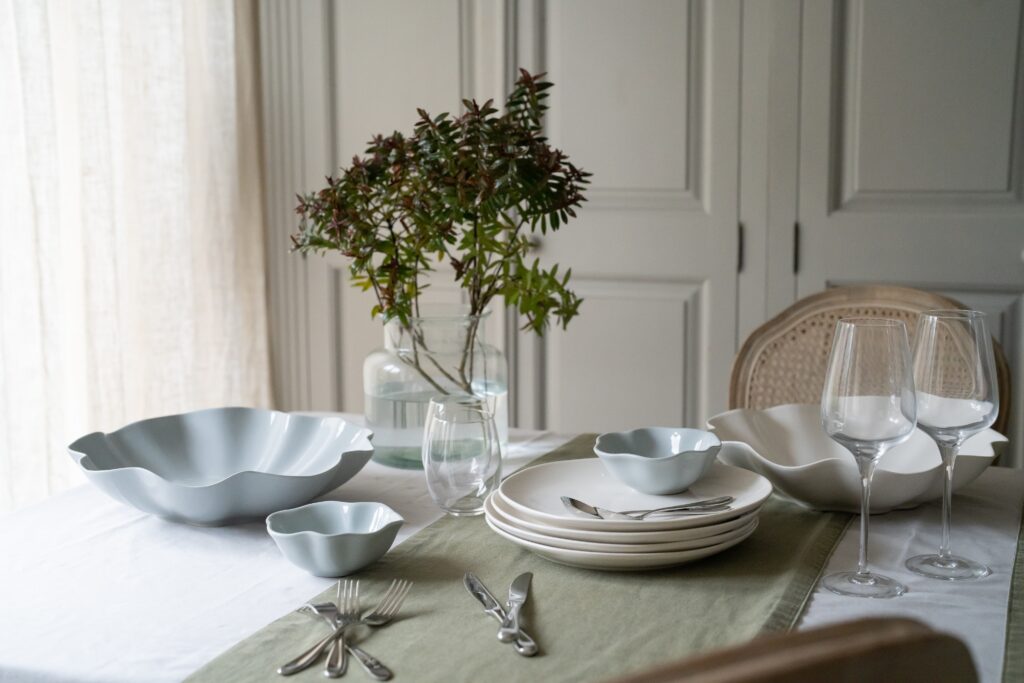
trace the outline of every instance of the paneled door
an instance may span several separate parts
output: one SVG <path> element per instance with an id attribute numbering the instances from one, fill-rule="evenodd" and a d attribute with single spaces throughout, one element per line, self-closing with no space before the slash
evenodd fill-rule
<path id="1" fill-rule="evenodd" d="M 729 367 L 735 349 L 740 18 L 740 1 L 614 0 L 359 0 L 282 3 L 261 1 L 267 182 L 268 242 L 276 394 L 283 408 L 362 411 L 362 358 L 381 341 L 380 324 L 370 319 L 371 296 L 348 287 L 345 261 L 333 255 L 303 259 L 286 253 L 287 235 L 294 230 L 293 193 L 322 186 L 323 177 L 361 151 L 372 133 L 411 129 L 416 107 L 457 112 L 464 97 L 502 101 L 519 67 L 548 72 L 554 87 L 548 128 L 551 139 L 594 175 L 586 208 L 561 233 L 538 241 L 537 256 L 573 269 L 573 286 L 586 301 L 566 332 L 551 329 L 542 340 L 516 331 L 522 321 L 496 310 L 487 331 L 492 341 L 505 349 L 512 369 L 512 420 L 521 426 L 565 430 L 601 430 L 649 424 L 699 425 L 707 415 L 725 407 Z M 440 272 L 429 293 L 440 301 L 457 301 L 461 293 Z"/>
<path id="2" fill-rule="evenodd" d="M 567 431 L 609 430 L 646 425 L 701 425 L 704 417 L 725 408 L 729 369 L 735 349 L 736 310 L 740 6 L 731 0 L 713 2 L 662 0 L 559 0 L 538 5 L 526 34 L 540 37 L 541 66 L 554 84 L 548 130 L 551 140 L 594 176 L 581 217 L 539 244 L 538 257 L 572 267 L 574 288 L 585 301 L 566 331 L 549 330 L 527 370 L 537 374 L 538 399 L 532 408 L 542 426 Z"/>
<path id="3" fill-rule="evenodd" d="M 803 2 L 801 59 L 799 185 L 795 293 L 798 298 L 834 285 L 881 282 L 902 284 L 940 292 L 991 314 L 993 331 L 1005 348 L 1015 375 L 1012 439 L 1019 464 L 1024 435 L 1024 227 L 1024 71 L 1022 64 L 1022 9 L 1020 0 L 903 0 L 899 2 L 852 0 L 845 2 Z"/>

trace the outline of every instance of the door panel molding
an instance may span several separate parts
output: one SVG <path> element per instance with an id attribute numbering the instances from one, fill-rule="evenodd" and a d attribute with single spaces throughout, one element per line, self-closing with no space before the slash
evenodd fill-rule
<path id="1" fill-rule="evenodd" d="M 331 3 L 322 0 L 294 3 L 259 0 L 260 53 L 263 143 L 265 239 L 267 259 L 267 284 L 274 405 L 284 410 L 334 409 L 337 404 L 334 381 L 336 359 L 331 352 L 333 302 L 321 293 L 329 288 L 329 267 L 315 258 L 305 258 L 290 252 L 289 236 L 295 231 L 294 194 L 316 187 L 334 166 L 333 87 L 331 57 Z"/>
<path id="2" fill-rule="evenodd" d="M 947 3 L 950 7 L 935 7 L 935 3 L 871 5 L 871 11 L 898 15 L 875 18 L 875 25 L 866 25 L 866 0 L 832 1 L 832 152 L 830 168 L 830 211 L 931 211 L 948 208 L 994 211 L 1019 211 L 1024 200 L 1024 112 L 1024 77 L 1022 39 L 1024 32 L 1024 12 L 1012 3 L 990 3 L 988 10 L 959 3 Z M 977 59 L 959 60 L 960 54 L 930 56 L 957 64 L 962 73 L 955 73 L 953 63 L 945 72 L 951 82 L 940 88 L 891 72 L 902 67 L 893 59 L 866 67 L 865 60 L 876 56 L 880 43 L 892 52 L 899 27 L 912 21 L 915 12 L 932 17 L 935 30 L 927 32 L 927 22 L 917 22 L 899 38 L 917 37 L 916 44 L 902 48 L 907 57 L 926 52 L 934 43 L 952 48 L 979 33 L 990 34 L 995 25 L 1013 33 L 1003 46 L 988 44 L 989 51 L 1001 47 L 1014 55 L 1013 64 L 998 62 L 996 56 L 976 65 Z M 999 167 L 965 167 L 965 159 L 976 165 L 1005 151 L 1006 157 Z M 870 180 L 864 157 L 870 155 L 872 166 L 892 177 Z M 996 72 L 1002 75 L 1003 92 L 988 76 Z M 949 186 L 948 173 L 957 174 L 961 186 Z M 863 129 L 868 115 L 873 126 L 870 138 Z M 865 41 L 875 37 L 874 50 L 866 50 Z M 909 120 L 900 120 L 908 110 L 919 114 Z M 999 8 L 1005 11 L 1007 22 L 994 15 Z M 888 31 L 890 35 L 879 38 L 874 34 Z M 957 158 L 961 163 L 950 163 L 947 158 Z M 971 52 L 969 43 L 959 49 Z M 978 92 L 962 92 L 969 87 Z"/>
<path id="3" fill-rule="evenodd" d="M 1022 169 L 1024 158 L 1024 65 L 1021 58 L 1024 15 L 1021 1 L 909 0 L 892 3 L 842 2 L 804 2 L 801 7 L 799 185 L 797 195 L 801 264 L 796 276 L 798 297 L 814 294 L 830 284 L 899 284 L 943 293 L 993 313 L 998 319 L 1006 356 L 1016 376 L 1024 370 L 1024 345 L 1020 332 L 1020 295 L 1024 291 Z M 1011 415 L 1011 463 L 1024 465 L 1023 414 L 1017 406 Z M 934 110 L 934 117 L 920 116 L 921 109 Z"/>
<path id="4" fill-rule="evenodd" d="M 623 429 L 642 424 L 694 425 L 700 422 L 697 397 L 700 350 L 701 302 L 704 295 L 704 283 L 695 281 L 645 282 L 629 279 L 574 278 L 574 288 L 593 308 L 604 306 L 606 316 L 577 319 L 567 331 L 553 330 L 548 333 L 547 353 L 551 360 L 546 385 L 549 418 L 563 430 L 586 431 L 597 421 L 605 429 Z M 647 404 L 629 397 L 661 392 L 660 414 L 652 414 Z M 659 345 L 665 335 L 678 335 L 677 357 L 672 357 L 660 352 Z M 574 371 L 571 366 L 579 361 L 589 364 L 590 372 Z M 600 324 L 611 317 L 621 324 L 610 326 Z M 657 369 L 642 365 L 656 363 Z M 636 324 L 644 319 L 648 324 Z"/>
<path id="5" fill-rule="evenodd" d="M 708 25 L 705 0 L 689 0 L 685 3 L 670 2 L 646 3 L 647 7 L 670 15 L 666 19 L 675 19 L 685 23 L 681 32 L 687 38 L 677 56 L 685 60 L 682 69 L 673 70 L 683 76 L 673 81 L 682 87 L 675 95 L 684 99 L 679 109 L 683 113 L 673 145 L 659 147 L 656 155 L 675 148 L 683 162 L 680 167 L 662 175 L 658 182 L 647 181 L 635 186 L 602 183 L 600 168 L 587 194 L 587 209 L 709 211 L 705 192 L 707 144 L 704 123 L 710 85 L 707 72 L 709 42 L 706 36 Z M 583 38 L 570 33 L 576 26 L 589 29 L 585 42 L 603 44 L 608 48 L 596 57 L 607 59 L 608 64 L 588 65 L 588 69 L 579 69 L 567 83 L 556 83 L 547 125 L 553 138 L 570 139 L 563 144 L 569 148 L 576 148 L 563 122 L 571 117 L 575 126 L 589 125 L 603 114 L 601 107 L 591 107 L 587 122 L 580 124 L 580 117 L 565 113 L 566 104 L 574 105 L 572 87 L 579 79 L 592 76 L 603 80 L 606 87 L 615 87 L 634 96 L 644 91 L 643 74 L 629 74 L 625 54 L 616 59 L 612 54 L 621 40 L 619 32 L 628 29 L 628 15 L 639 5 L 589 0 L 564 0 L 544 5 L 546 38 L 555 40 L 546 47 L 546 68 L 553 74 L 562 74 L 567 67 L 563 53 L 573 51 L 572 40 Z M 624 12 L 624 21 L 605 25 L 569 18 L 575 13 L 594 12 L 596 6 L 600 12 Z M 613 114 L 619 117 L 628 111 L 641 121 L 653 106 L 648 101 L 636 101 L 634 110 L 624 106 Z M 628 138 L 631 127 L 609 126 L 603 137 L 613 143 L 616 137 Z M 589 92 L 600 89 L 583 84 L 582 91 Z M 629 154 L 617 154 L 620 159 L 630 159 Z M 595 30 L 608 32 L 607 36 L 594 34 Z M 669 40 L 659 48 L 669 49 Z M 621 152 L 631 143 L 624 141 Z M 672 63 L 671 59 L 653 61 Z M 623 72 L 614 71 L 620 64 Z M 641 144 L 653 142 L 645 139 Z"/>
<path id="6" fill-rule="evenodd" d="M 568 149 L 596 178 L 577 222 L 568 230 L 544 237 L 538 254 L 543 262 L 573 267 L 574 287 L 584 299 L 580 315 L 565 332 L 551 329 L 542 350 L 546 371 L 541 383 L 546 426 L 558 429 L 604 429 L 618 417 L 602 411 L 611 406 L 638 411 L 633 422 L 654 419 L 700 424 L 706 416 L 725 408 L 728 373 L 736 343 L 736 272 L 739 156 L 740 2 L 604 2 L 570 0 L 546 4 L 545 70 L 556 85 L 548 131 L 554 145 Z M 646 380 L 652 389 L 603 399 L 592 391 L 577 392 L 591 381 L 593 372 L 573 364 L 578 358 L 595 356 L 594 367 L 610 366 L 612 372 L 636 370 L 635 380 Z M 640 317 L 648 331 L 638 331 L 636 345 L 645 347 L 644 362 L 659 355 L 675 370 L 658 373 L 639 367 L 627 346 L 614 351 L 604 337 L 619 334 L 620 318 Z M 648 115 L 646 107 L 665 101 L 686 116 Z M 667 285 L 677 301 L 646 300 L 640 295 Z M 686 400 L 656 393 L 678 381 L 688 384 Z M 646 152 L 651 167 L 632 168 L 634 151 Z M 635 73 L 630 61 L 643 54 L 650 73 Z M 673 26 L 688 37 L 685 42 L 666 39 L 665 30 Z M 627 299 L 604 293 L 607 286 L 629 292 Z M 622 159 L 620 168 L 602 167 L 602 159 Z M 627 134 L 635 138 L 608 146 L 607 139 Z M 588 84 L 585 97 L 572 88 L 582 83 Z M 657 84 L 648 97 L 645 76 Z M 685 312 L 685 330 L 675 328 Z M 678 288 L 685 287 L 686 307 Z"/>

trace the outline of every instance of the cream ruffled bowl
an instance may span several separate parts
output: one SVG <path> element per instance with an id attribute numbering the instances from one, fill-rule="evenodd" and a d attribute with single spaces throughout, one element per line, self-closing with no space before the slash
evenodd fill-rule
<path id="1" fill-rule="evenodd" d="M 852 455 L 842 446 L 827 436 L 822 428 L 818 405 L 786 404 L 763 410 L 736 409 L 709 418 L 708 425 L 724 443 L 717 457 L 724 463 L 753 471 L 769 479 L 777 491 L 814 509 L 859 512 L 861 491 L 858 470 Z M 871 486 L 871 513 L 881 513 L 900 508 L 910 508 L 941 497 L 944 473 L 937 447 L 930 437 L 918 428 L 907 441 L 889 450 L 879 461 Z M 1006 438 L 990 428 L 967 440 L 961 449 L 954 470 L 954 491 L 972 482 L 988 467 L 996 455 L 998 444 L 1006 444 Z"/>

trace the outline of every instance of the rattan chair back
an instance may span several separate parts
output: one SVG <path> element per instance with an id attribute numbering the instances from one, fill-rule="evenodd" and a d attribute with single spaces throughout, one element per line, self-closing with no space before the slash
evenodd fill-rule
<path id="1" fill-rule="evenodd" d="M 858 286 L 834 288 L 802 299 L 751 333 L 737 355 L 733 366 L 730 387 L 730 408 L 761 409 L 787 403 L 819 403 L 836 321 L 851 317 L 883 317 L 905 321 L 912 342 L 919 313 L 929 310 L 966 308 L 960 303 L 942 295 L 910 288 L 894 286 Z M 1009 366 L 999 342 L 993 342 L 1000 402 L 999 414 L 993 428 L 1005 435 L 1011 406 Z M 958 381 L 951 374 L 950 381 Z"/>

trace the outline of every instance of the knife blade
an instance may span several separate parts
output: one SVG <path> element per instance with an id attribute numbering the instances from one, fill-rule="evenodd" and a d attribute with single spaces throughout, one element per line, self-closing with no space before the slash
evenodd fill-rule
<path id="1" fill-rule="evenodd" d="M 497 634 L 498 639 L 504 642 L 513 642 L 520 629 L 519 620 L 519 614 L 527 598 L 533 573 L 527 572 L 518 576 L 512 583 L 509 590 L 509 600 L 506 614 Z"/>
<path id="2" fill-rule="evenodd" d="M 484 608 L 485 612 L 500 622 L 505 621 L 505 611 L 497 600 L 475 574 L 467 572 L 464 577 L 464 584 L 469 592 Z M 528 635 L 520 629 L 513 643 L 513 647 L 518 654 L 525 656 L 534 656 L 538 651 L 538 647 L 535 641 Z"/>

